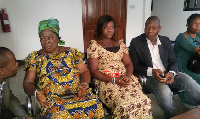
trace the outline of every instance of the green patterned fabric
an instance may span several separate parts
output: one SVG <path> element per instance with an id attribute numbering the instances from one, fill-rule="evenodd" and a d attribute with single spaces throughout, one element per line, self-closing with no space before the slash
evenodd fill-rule
<path id="1" fill-rule="evenodd" d="M 39 22 L 38 31 L 39 36 L 40 34 L 43 30 L 50 30 L 55 33 L 59 36 L 59 29 L 60 31 L 59 25 L 59 21 L 56 19 L 49 19 L 47 20 L 43 20 Z M 65 41 L 64 40 L 60 40 L 59 44 L 61 45 L 65 45 Z"/>

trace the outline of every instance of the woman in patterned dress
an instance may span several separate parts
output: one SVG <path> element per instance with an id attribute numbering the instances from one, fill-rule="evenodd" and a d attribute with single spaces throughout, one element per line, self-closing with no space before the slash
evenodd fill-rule
<path id="1" fill-rule="evenodd" d="M 90 46 L 87 50 L 87 55 L 89 68 L 93 77 L 96 79 L 95 82 L 96 85 L 99 90 L 99 96 L 101 101 L 108 107 L 112 109 L 113 114 L 113 118 L 118 119 L 148 119 L 152 118 L 151 107 L 151 102 L 149 98 L 143 93 L 140 85 L 137 78 L 133 74 L 132 76 L 133 70 L 133 65 L 131 61 L 128 53 L 128 49 L 123 42 L 123 40 L 118 40 L 120 41 L 114 39 L 115 29 L 115 23 L 112 17 L 108 15 L 104 15 L 99 19 L 94 35 L 95 40 L 91 40 Z"/>
<path id="2" fill-rule="evenodd" d="M 42 119 L 79 119 L 98 118 L 96 119 L 104 118 L 104 114 L 102 104 L 98 101 L 97 96 L 91 93 L 91 89 L 88 86 L 90 79 L 90 73 L 87 67 L 83 62 L 83 55 L 78 49 L 68 47 L 58 46 L 58 43 L 65 43 L 59 39 L 59 27 L 58 20 L 54 19 L 50 19 L 46 20 L 40 21 L 38 31 L 42 48 L 38 51 L 31 52 L 25 60 L 25 64 L 24 68 L 26 72 L 24 80 L 24 86 L 25 92 L 29 95 L 35 95 L 38 101 L 42 106 L 40 115 Z"/>

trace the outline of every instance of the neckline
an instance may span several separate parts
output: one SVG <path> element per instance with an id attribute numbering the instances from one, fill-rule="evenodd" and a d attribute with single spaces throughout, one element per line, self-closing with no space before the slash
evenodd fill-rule
<path id="1" fill-rule="evenodd" d="M 187 32 L 186 30 L 185 34 L 194 40 L 195 39 L 197 38 L 197 34 L 196 33 L 196 37 L 194 38 L 191 37 Z"/>
<path id="2" fill-rule="evenodd" d="M 106 47 L 105 48 L 96 41 L 97 45 L 99 46 L 106 51 L 111 53 L 115 53 L 113 52 L 109 51 L 105 49 Z M 112 46 L 115 47 L 120 47 L 118 51 L 116 53 L 117 53 L 121 50 L 121 46 L 120 48 L 121 44 L 118 45 L 120 46 Z"/>
<path id="3" fill-rule="evenodd" d="M 38 51 L 39 54 L 45 56 L 57 56 L 66 52 L 67 51 L 71 51 L 71 48 L 70 48 L 66 50 L 57 54 L 42 54 Z"/>

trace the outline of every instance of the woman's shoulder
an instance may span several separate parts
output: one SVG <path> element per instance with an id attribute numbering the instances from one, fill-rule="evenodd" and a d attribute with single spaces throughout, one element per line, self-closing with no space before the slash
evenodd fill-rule
<path id="1" fill-rule="evenodd" d="M 187 38 L 188 36 L 185 32 L 183 33 L 178 33 L 180 34 L 176 37 L 182 37 Z"/>
<path id="2" fill-rule="evenodd" d="M 39 51 L 33 51 L 27 56 L 30 57 L 37 57 L 39 54 L 40 49 Z"/>
<path id="3" fill-rule="evenodd" d="M 188 37 L 188 35 L 184 33 L 179 33 L 178 37 L 177 35 L 175 42 L 176 40 L 180 40 L 184 38 L 185 39 L 189 38 Z"/>
<path id="4" fill-rule="evenodd" d="M 125 39 L 121 39 L 118 41 L 119 45 L 123 45 L 124 46 L 125 45 L 124 40 Z"/>
<path id="5" fill-rule="evenodd" d="M 79 49 L 70 47 L 64 47 L 63 50 L 63 52 L 69 52 L 67 51 L 74 53 L 82 53 Z"/>
<path id="6" fill-rule="evenodd" d="M 91 40 L 90 43 L 90 45 L 93 45 L 98 44 L 97 40 Z"/>
<path id="7" fill-rule="evenodd" d="M 60 53 L 67 51 L 71 49 L 71 47 L 59 46 L 60 48 Z"/>
<path id="8" fill-rule="evenodd" d="M 119 42 L 119 44 L 124 43 L 124 39 L 120 39 Z"/>
<path id="9" fill-rule="evenodd" d="M 97 40 L 91 40 L 90 43 L 90 47 L 96 47 L 100 46 L 100 45 Z"/>

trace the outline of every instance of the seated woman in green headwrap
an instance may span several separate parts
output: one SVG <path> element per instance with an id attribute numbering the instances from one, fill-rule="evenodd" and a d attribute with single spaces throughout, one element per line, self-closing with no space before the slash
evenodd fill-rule
<path id="1" fill-rule="evenodd" d="M 50 19 L 46 20 L 40 21 L 38 31 L 42 48 L 38 51 L 31 52 L 25 60 L 24 70 L 26 70 L 26 74 L 24 80 L 24 86 L 25 92 L 29 95 L 35 95 L 38 101 L 42 105 L 41 112 L 41 118 L 50 119 L 48 118 L 54 119 L 63 118 L 70 119 L 75 118 L 80 118 L 84 119 L 89 118 L 104 118 L 104 114 L 103 110 L 102 105 L 98 100 L 96 95 L 92 94 L 91 90 L 88 86 L 90 79 L 90 73 L 87 67 L 83 61 L 83 54 L 79 50 L 74 48 L 68 47 L 59 46 L 58 43 L 65 43 L 59 39 L 59 24 L 58 20 L 54 19 Z"/>

